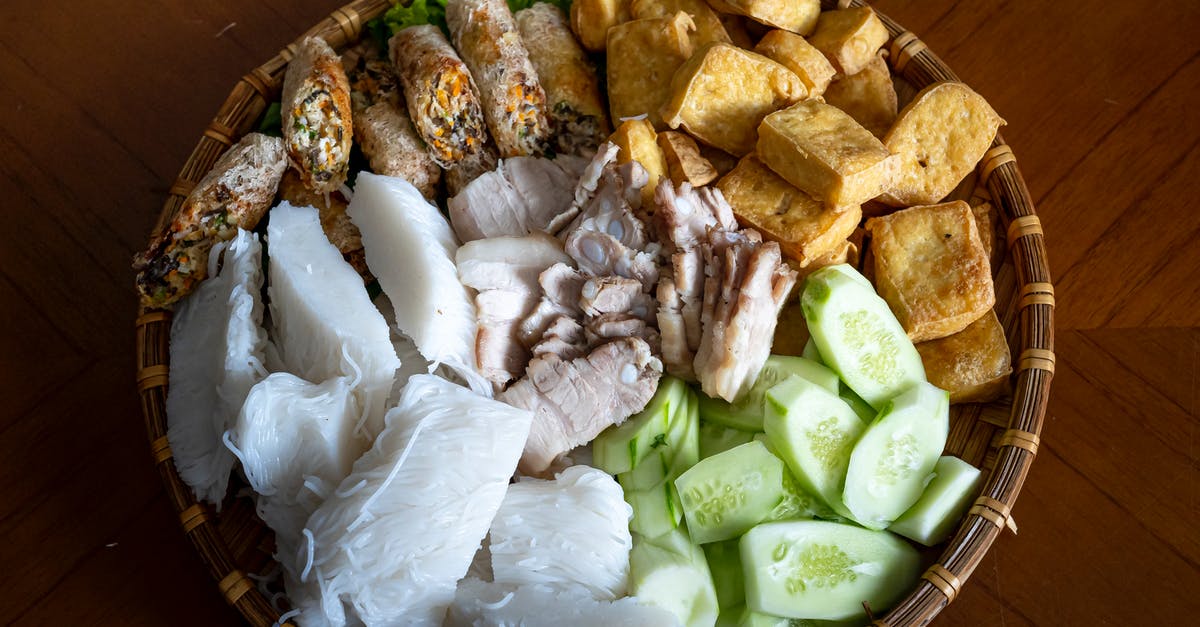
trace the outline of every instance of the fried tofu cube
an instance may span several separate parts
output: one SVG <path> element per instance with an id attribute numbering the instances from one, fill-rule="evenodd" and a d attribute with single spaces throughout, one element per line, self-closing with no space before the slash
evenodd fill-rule
<path id="1" fill-rule="evenodd" d="M 984 249 L 988 257 L 992 275 L 995 275 L 1003 261 L 1004 253 L 1004 247 L 999 245 L 998 218 L 994 206 L 990 203 L 984 202 L 971 207 Z"/>
<path id="2" fill-rule="evenodd" d="M 736 168 L 718 182 L 717 186 L 731 206 L 740 225 L 758 230 L 767 239 L 779 242 L 780 248 L 786 256 L 804 267 L 837 250 L 855 230 L 861 217 L 859 210 L 835 211 L 824 203 L 790 184 L 767 167 L 752 154 L 741 160 Z"/>
<path id="3" fill-rule="evenodd" d="M 671 95 L 672 76 L 691 57 L 694 50 L 689 33 L 695 26 L 686 12 L 679 12 L 670 17 L 641 19 L 623 23 L 609 29 L 607 44 L 607 83 L 611 117 L 615 124 L 622 119 L 645 115 L 657 129 L 665 129 L 660 110 Z"/>
<path id="4" fill-rule="evenodd" d="M 751 22 L 746 18 L 740 15 L 729 13 L 719 12 L 718 16 L 727 34 L 729 35 L 731 43 L 741 48 L 748 49 L 753 49 L 754 45 L 754 39 L 748 30 L 747 25 Z"/>
<path id="5" fill-rule="evenodd" d="M 826 102 L 843 110 L 878 138 L 882 139 L 891 127 L 897 116 L 897 96 L 887 63 L 881 54 L 877 54 L 859 73 L 841 76 L 832 82 L 823 94 Z"/>
<path id="6" fill-rule="evenodd" d="M 686 181 L 695 187 L 706 185 L 719 177 L 715 167 L 701 155 L 698 145 L 692 138 L 685 134 L 674 131 L 665 131 L 657 134 L 657 142 L 664 155 L 671 180 L 677 186 Z"/>
<path id="7" fill-rule="evenodd" d="M 799 299 L 792 299 L 781 309 L 777 319 L 773 341 L 771 347 L 771 354 L 780 355 L 801 356 L 805 346 L 809 340 L 810 334 Z M 798 278 L 797 285 L 803 284 L 803 280 Z"/>
<path id="8" fill-rule="evenodd" d="M 1007 392 L 1011 373 L 1011 355 L 1003 327 L 993 309 L 960 332 L 944 338 L 918 343 L 916 348 L 922 359 L 929 382 L 950 393 L 950 403 L 984 402 L 994 400 Z"/>
<path id="9" fill-rule="evenodd" d="M 886 27 L 870 7 L 857 7 L 838 10 L 828 11 L 821 13 L 815 29 L 808 41 L 825 55 L 838 71 L 846 75 L 856 74 L 869 64 L 889 38 Z"/>
<path id="10" fill-rule="evenodd" d="M 945 337 L 958 332 L 987 313 L 996 302 L 989 262 L 970 208 L 963 200 L 936 205 L 914 207 L 867 221 L 874 261 L 874 279 L 876 287 L 912 340 L 918 342 Z"/>
<path id="11" fill-rule="evenodd" d="M 694 20 L 695 32 L 691 34 L 692 45 L 698 47 L 711 42 L 730 42 L 731 40 L 716 12 L 703 0 L 631 0 L 629 6 L 633 19 L 640 19 L 670 17 L 681 11 L 686 13 Z"/>
<path id="12" fill-rule="evenodd" d="M 754 48 L 755 52 L 763 55 L 787 67 L 800 77 L 808 89 L 808 98 L 814 98 L 822 96 L 833 79 L 837 71 L 825 56 L 802 37 L 786 30 L 776 29 L 766 33 Z"/>
<path id="13" fill-rule="evenodd" d="M 700 154 L 711 163 L 718 173 L 719 177 L 726 175 L 735 168 L 739 160 L 738 158 L 724 151 L 706 144 L 699 144 Z"/>
<path id="14" fill-rule="evenodd" d="M 632 19 L 629 8 L 630 0 L 573 0 L 570 10 L 570 21 L 572 30 L 584 48 L 592 52 L 602 52 L 606 49 L 608 29 Z"/>
<path id="15" fill-rule="evenodd" d="M 880 199 L 896 206 L 910 206 L 940 202 L 974 169 L 991 144 L 1004 121 L 981 96 L 962 83 L 942 82 L 925 87 L 911 103 L 902 110 L 883 140 L 888 149 L 897 155 L 898 161 L 893 188 Z"/>
<path id="16" fill-rule="evenodd" d="M 830 105 L 810 100 L 766 116 L 758 130 L 757 155 L 760 160 L 790 183 L 836 208 L 855 207 L 889 189 L 891 184 L 892 156 L 881 142 L 846 113 Z"/>
<path id="17" fill-rule="evenodd" d="M 645 119 L 633 119 L 622 122 L 609 139 L 618 146 L 617 163 L 625 163 L 636 160 L 648 173 L 649 181 L 641 190 L 643 208 L 649 209 L 653 207 L 654 191 L 661 177 L 669 176 L 666 158 L 657 141 L 657 135 L 651 123 Z"/>
<path id="18" fill-rule="evenodd" d="M 802 35 L 811 34 L 818 23 L 818 18 L 821 13 L 820 0 L 707 0 L 712 7 L 721 12 L 741 15 L 766 25 L 787 30 Z"/>
<path id="19" fill-rule="evenodd" d="M 661 111 L 662 117 L 671 128 L 684 127 L 694 138 L 738 156 L 742 156 L 754 150 L 758 124 L 770 113 L 805 98 L 808 92 L 800 78 L 785 67 L 761 55 L 723 43 L 714 43 L 699 51 L 679 68 L 671 82 L 671 97 Z"/>

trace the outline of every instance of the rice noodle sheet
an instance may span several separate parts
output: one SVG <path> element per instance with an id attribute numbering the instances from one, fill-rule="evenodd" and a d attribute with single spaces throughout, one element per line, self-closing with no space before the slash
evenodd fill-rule
<path id="1" fill-rule="evenodd" d="M 355 430 L 369 441 L 382 430 L 386 403 L 397 369 L 401 365 L 390 339 L 387 323 L 371 301 L 360 277 L 324 235 L 316 208 L 298 207 L 284 202 L 270 211 L 268 230 L 269 260 L 269 292 L 275 343 L 286 370 L 309 382 L 322 382 L 332 378 L 348 377 L 362 415 Z"/>
<path id="2" fill-rule="evenodd" d="M 233 455 L 222 443 L 222 435 L 235 421 L 244 400 L 251 387 L 268 373 L 263 365 L 267 336 L 262 327 L 263 307 L 260 297 L 262 283 L 261 246 L 255 233 L 239 229 L 233 239 L 214 245 L 209 258 L 208 279 L 178 304 L 171 327 L 169 385 L 166 401 L 168 436 L 177 470 L 184 482 L 192 488 L 198 498 L 220 507 L 235 460 Z"/>
<path id="3" fill-rule="evenodd" d="M 310 516 L 296 562 L 304 564 L 299 578 L 287 577 L 288 596 L 301 611 L 302 624 L 345 625 L 347 607 L 366 625 L 439 625 L 454 597 L 456 582 L 465 575 L 502 501 L 524 445 L 532 417 L 531 413 L 485 398 L 436 376 L 418 375 L 409 379 L 397 407 L 387 413 L 385 429 L 332 496 Z"/>
<path id="4" fill-rule="evenodd" d="M 635 597 L 626 597 L 614 601 L 596 600 L 584 587 L 572 587 L 565 589 L 539 584 L 514 585 L 485 582 L 475 578 L 467 578 L 461 582 L 445 623 L 446 627 L 507 626 L 536 627 L 667 627 L 680 625 L 678 618 L 670 612 L 658 607 L 640 604 Z"/>

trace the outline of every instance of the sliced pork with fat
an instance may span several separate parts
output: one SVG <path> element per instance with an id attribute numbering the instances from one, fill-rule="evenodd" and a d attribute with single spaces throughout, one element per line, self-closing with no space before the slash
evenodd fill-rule
<path id="1" fill-rule="evenodd" d="M 534 231 L 555 232 L 550 227 L 562 213 L 570 209 L 574 199 L 574 190 L 582 169 L 579 160 L 562 158 L 554 160 L 530 157 L 515 157 L 502 161 L 498 167 L 477 177 L 447 202 L 451 222 L 459 239 L 464 242 L 500 236 L 523 236 Z"/>

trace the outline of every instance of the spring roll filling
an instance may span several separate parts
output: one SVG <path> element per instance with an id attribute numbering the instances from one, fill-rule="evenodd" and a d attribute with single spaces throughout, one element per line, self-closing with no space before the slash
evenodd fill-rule
<path id="1" fill-rule="evenodd" d="M 326 182 L 332 179 L 336 173 L 329 166 L 344 163 L 341 147 L 344 133 L 342 115 L 328 90 L 314 90 L 293 109 L 293 147 L 296 153 L 306 155 L 307 165 L 315 181 Z"/>

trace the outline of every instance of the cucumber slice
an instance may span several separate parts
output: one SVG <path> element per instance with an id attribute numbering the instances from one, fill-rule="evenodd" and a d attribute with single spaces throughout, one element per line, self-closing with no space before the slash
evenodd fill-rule
<path id="1" fill-rule="evenodd" d="M 646 490 L 666 480 L 672 480 L 699 461 L 699 419 L 695 393 L 686 387 L 680 401 L 676 406 L 665 434 L 650 444 L 650 449 L 640 461 L 629 471 L 617 474 L 617 481 L 627 490 Z"/>
<path id="2" fill-rule="evenodd" d="M 884 300 L 870 287 L 854 277 L 858 272 L 843 264 L 822 268 L 808 277 L 801 300 L 805 315 L 816 346 L 826 365 L 838 373 L 848 386 L 873 407 L 879 409 L 888 400 L 916 383 L 926 381 L 925 372 L 919 354 Z"/>
<path id="3" fill-rule="evenodd" d="M 766 435 L 801 487 L 818 498 L 840 515 L 848 515 L 841 503 L 846 471 L 854 445 L 865 428 L 864 424 L 842 399 L 824 388 L 798 377 L 793 377 L 769 390 L 766 396 L 767 413 L 764 423 Z"/>
<path id="4" fill-rule="evenodd" d="M 928 546 L 938 544 L 948 537 L 967 510 L 978 491 L 981 478 L 980 471 L 963 460 L 950 456 L 942 456 L 934 467 L 934 477 L 916 503 L 895 520 L 888 530 Z"/>
<path id="5" fill-rule="evenodd" d="M 734 538 L 768 517 L 784 498 L 782 481 L 783 463 L 758 442 L 750 442 L 701 461 L 675 480 L 690 535 L 694 542 L 701 544 Z"/>
<path id="6" fill-rule="evenodd" d="M 824 361 L 811 335 L 802 349 L 801 357 L 805 358 L 820 364 L 824 365 Z"/>
<path id="7" fill-rule="evenodd" d="M 829 520 L 841 520 L 839 516 L 819 499 L 803 489 L 794 478 L 791 472 L 785 467 L 783 475 L 783 484 L 784 498 L 768 516 L 767 521 L 781 521 L 818 518 Z"/>
<path id="8" fill-rule="evenodd" d="M 820 364 L 802 357 L 772 355 L 768 358 L 755 383 L 747 393 L 736 402 L 731 404 L 720 399 L 712 399 L 705 395 L 700 395 L 700 409 L 703 419 L 731 428 L 754 432 L 762 430 L 763 410 L 763 396 L 769 388 L 793 375 L 797 375 L 827 388 L 836 393 L 838 382 L 837 374 Z"/>
<path id="9" fill-rule="evenodd" d="M 728 428 L 719 424 L 701 420 L 699 436 L 699 454 L 701 459 L 707 458 L 753 440 L 756 434 L 752 432 Z"/>
<path id="10" fill-rule="evenodd" d="M 843 495 L 843 503 L 858 523 L 876 529 L 884 529 L 919 499 L 944 448 L 948 433 L 949 393 L 927 383 L 920 383 L 887 403 L 873 423 L 867 427 L 853 448 L 847 470 Z"/>
<path id="11" fill-rule="evenodd" d="M 745 602 L 743 572 L 738 551 L 738 539 L 732 539 L 724 541 L 705 544 L 703 548 L 713 580 L 719 606 L 723 615 L 729 609 L 740 606 Z M 733 620 L 736 624 L 736 615 Z"/>
<path id="12" fill-rule="evenodd" d="M 838 394 L 865 424 L 871 424 L 879 413 L 867 403 L 851 389 L 843 383 L 840 383 Z"/>
<path id="13" fill-rule="evenodd" d="M 660 607 L 675 614 L 686 627 L 711 627 L 718 617 L 718 606 L 714 585 L 703 551 L 690 541 L 686 533 L 676 530 L 652 541 L 640 540 L 635 542 L 630 554 L 630 594 L 637 597 L 640 602 Z"/>
<path id="14" fill-rule="evenodd" d="M 608 428 L 593 440 L 593 461 L 597 467 L 612 475 L 627 472 L 635 466 L 654 448 L 661 445 L 669 429 L 672 417 L 687 391 L 686 383 L 675 377 L 663 376 L 655 393 L 643 410 L 620 425 Z"/>
<path id="15" fill-rule="evenodd" d="M 683 518 L 683 512 L 671 480 L 664 480 L 660 483 L 647 489 L 625 491 L 625 499 L 630 505 L 633 511 L 633 516 L 630 521 L 630 530 L 646 538 L 657 538 L 677 530 Z"/>
<path id="16" fill-rule="evenodd" d="M 868 602 L 873 612 L 882 614 L 916 583 L 920 568 L 918 552 L 911 546 L 889 532 L 873 531 L 846 524 L 820 521 L 796 521 L 761 524 L 743 535 L 739 546 L 746 586 L 746 605 L 753 611 L 782 617 L 840 620 L 863 616 L 863 602 Z"/>

